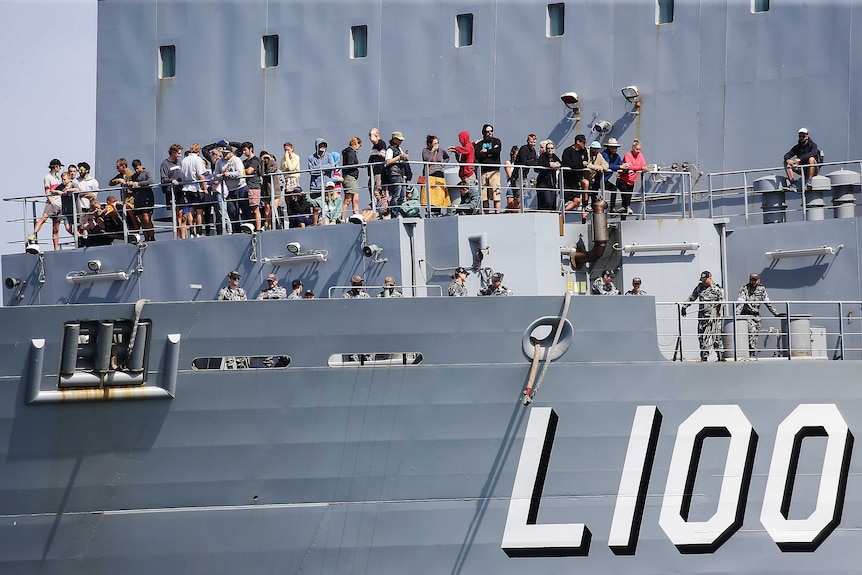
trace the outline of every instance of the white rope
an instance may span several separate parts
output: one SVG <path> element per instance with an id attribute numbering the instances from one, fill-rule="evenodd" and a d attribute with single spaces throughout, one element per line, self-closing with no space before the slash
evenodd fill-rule
<path id="1" fill-rule="evenodd" d="M 135 315 L 133 320 L 133 324 L 126 355 L 126 364 L 128 365 L 134 346 L 138 329 L 139 322 L 142 312 L 143 306 L 150 300 L 144 299 L 138 299 L 135 305 Z"/>
<path id="2" fill-rule="evenodd" d="M 558 324 L 555 330 L 554 337 L 551 347 L 546 352 L 543 368 L 535 387 L 530 395 L 525 395 L 524 401 L 524 405 L 530 404 L 537 393 L 544 379 L 551 361 L 551 355 L 555 350 L 559 342 L 563 326 L 566 320 L 571 300 L 571 292 L 566 291 L 564 300 L 564 304 L 559 319 Z"/>

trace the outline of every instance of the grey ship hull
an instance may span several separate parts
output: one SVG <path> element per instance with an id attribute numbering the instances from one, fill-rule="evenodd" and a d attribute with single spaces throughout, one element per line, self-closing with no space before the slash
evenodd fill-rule
<path id="1" fill-rule="evenodd" d="M 264 233 L 254 246 L 246 236 L 158 242 L 145 249 L 116 246 L 45 253 L 45 284 L 33 255 L 4 255 L 3 274 L 27 283 L 6 293 L 0 324 L 0 573 L 519 573 L 856 573 L 860 559 L 860 464 L 851 439 L 862 424 L 858 387 L 859 329 L 851 326 L 844 361 L 673 362 L 655 302 L 684 300 L 701 270 L 712 269 L 732 295 L 750 271 L 760 271 L 775 300 L 849 300 L 848 323 L 856 321 L 860 291 L 858 218 L 761 226 L 730 216 L 757 206 L 704 197 L 702 181 L 689 220 L 673 205 L 662 220 L 617 222 L 612 243 L 701 242 L 699 252 L 631 257 L 608 254 L 594 266 L 620 268 L 619 286 L 640 275 L 655 298 L 572 298 L 565 353 L 552 363 L 532 406 L 520 402 L 530 371 L 528 335 L 534 321 L 554 325 L 568 285 L 588 279 L 561 268 L 560 249 L 590 236 L 586 227 L 535 214 L 375 223 L 368 228 L 389 261 L 378 265 L 362 258 L 354 225 Z M 566 35 L 546 37 L 546 6 L 532 2 L 436 3 L 396 2 L 147 2 L 110 0 L 99 3 L 98 138 L 94 173 L 105 182 L 117 157 L 140 158 L 153 170 L 173 142 L 251 139 L 259 152 L 291 139 L 305 158 L 315 137 L 326 136 L 335 150 L 372 126 L 405 132 L 416 159 L 425 133 L 437 133 L 443 145 L 454 144 L 457 132 L 492 122 L 506 149 L 532 132 L 564 146 L 600 118 L 615 125 L 604 138 L 641 139 L 650 163 L 692 162 L 707 172 L 777 165 L 798 125 L 808 125 L 830 160 L 860 158 L 859 117 L 850 95 L 859 92 L 857 2 L 775 3 L 767 14 L 752 14 L 749 2 L 677 4 L 674 24 L 656 26 L 654 1 L 569 4 Z M 212 303 L 226 270 L 241 269 L 251 294 L 287 241 L 329 251 L 329 263 L 276 269 L 284 284 L 299 276 L 321 296 L 360 272 L 372 286 L 391 273 L 402 283 L 447 287 L 448 268 L 473 260 L 473 234 L 486 234 L 491 248 L 483 265 L 505 271 L 516 298 L 411 298 L 406 300 Z M 144 385 L 70 390 L 59 386 L 66 324 L 133 318 L 138 299 L 148 298 L 139 318 L 147 324 Z M 288 355 L 286 369 L 193 370 L 196 358 Z M 95 259 L 132 277 L 129 281 L 70 285 L 63 277 Z M 840 244 L 841 257 L 764 264 L 764 251 Z M 339 365 L 334 356 L 421 353 L 417 365 Z M 454 49 L 453 19 L 470 11 L 476 19 L 475 47 Z M 717 406 L 727 420 L 706 424 L 681 466 L 677 461 L 704 406 Z M 262 35 L 279 34 L 283 62 L 275 69 L 259 67 Z M 349 59 L 348 30 L 359 23 L 369 26 L 369 58 Z M 177 45 L 177 77 L 158 79 L 159 46 Z M 813 419 L 796 433 L 785 422 L 820 405 L 829 420 Z M 582 98 L 579 119 L 560 103 L 559 95 L 574 89 Z M 620 97 L 620 88 L 635 83 L 644 97 L 637 109 Z M 688 360 L 697 355 L 691 318 L 685 340 Z M 795 455 L 773 472 L 773 454 L 787 453 Z"/>
<path id="2" fill-rule="evenodd" d="M 131 304 L 3 309 L 4 324 L 21 326 L 2 342 L 3 472 L 0 481 L 2 569 L 4 573 L 302 572 L 325 573 L 456 573 L 673 572 L 842 573 L 858 561 L 862 487 L 858 458 L 849 459 L 849 480 L 840 500 L 840 525 L 830 527 L 820 547 L 802 553 L 779 548 L 759 521 L 778 425 L 801 404 L 835 404 L 852 431 L 862 426 L 862 407 L 853 382 L 856 362 L 668 363 L 656 357 L 652 298 L 574 298 L 568 317 L 575 326 L 594 323 L 613 311 L 642 319 L 621 329 L 575 334 L 574 346 L 551 366 L 531 408 L 519 402 L 530 366 L 521 348 L 526 328 L 536 319 L 559 315 L 562 297 L 516 297 L 512 299 L 308 302 L 300 308 L 267 302 L 147 304 L 141 317 L 151 321 L 149 367 L 164 365 L 167 334 L 179 334 L 179 364 L 173 398 L 73 403 L 27 403 L 33 359 L 29 341 L 61 332 L 64 321 L 132 317 Z M 756 432 L 750 488 L 741 505 L 741 524 L 716 549 L 681 553 L 657 525 L 679 425 L 703 405 L 738 405 Z M 524 441 L 528 419 L 547 405 L 559 416 L 536 524 L 584 523 L 591 534 L 589 547 L 576 552 L 538 551 L 551 557 L 510 557 L 501 549 L 517 468 L 537 445 Z M 608 546 L 609 534 L 637 406 L 657 406 L 662 418 L 636 547 L 617 556 Z M 705 521 L 717 511 L 721 485 L 734 479 L 726 474 L 727 439 L 705 440 L 688 513 L 689 521 Z M 805 518 L 816 505 L 825 450 L 821 437 L 802 444 L 789 518 Z M 193 371 L 188 368 L 194 356 L 257 353 L 290 353 L 292 366 L 275 370 Z M 424 352 L 421 366 L 326 367 L 324 354 L 330 350 Z M 418 314 L 427 319 L 422 334 L 380 321 L 388 312 Z M 221 335 L 229 326 L 251 321 L 258 325 L 291 325 L 292 336 L 267 326 L 239 339 Z M 58 341 L 49 337 L 44 349 L 44 389 L 55 377 Z M 338 331 L 329 326 L 332 308 L 353 318 Z M 481 330 L 471 328 L 465 318 L 477 313 L 487 319 Z M 625 348 L 627 361 L 613 361 Z"/>

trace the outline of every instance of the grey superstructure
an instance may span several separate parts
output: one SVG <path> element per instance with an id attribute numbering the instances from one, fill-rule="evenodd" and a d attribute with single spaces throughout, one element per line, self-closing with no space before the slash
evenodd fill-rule
<path id="1" fill-rule="evenodd" d="M 99 3 L 97 174 L 109 176 L 116 157 L 138 158 L 156 168 L 172 142 L 254 141 L 256 150 L 276 151 L 289 139 L 304 162 L 318 136 L 338 151 L 358 134 L 366 160 L 368 128 L 403 132 L 416 159 L 429 132 L 448 147 L 463 128 L 479 139 L 482 124 L 492 123 L 505 151 L 532 132 L 564 149 L 578 132 L 604 142 L 619 139 L 621 156 L 637 137 L 652 168 L 637 183 L 633 215 L 563 213 L 534 211 L 537 191 L 525 181 L 520 214 L 406 218 L 175 240 L 163 209 L 156 242 L 49 250 L 47 241 L 3 257 L 4 303 L 0 315 L 0 569 L 1 573 L 308 573 L 323 574 L 772 573 L 854 573 L 862 559 L 862 465 L 854 454 L 854 433 L 862 428 L 860 242 L 856 210 L 862 149 L 853 97 L 861 88 L 854 28 L 860 3 L 797 3 L 705 2 L 676 3 L 671 23 L 655 24 L 664 1 L 565 3 L 565 33 L 557 37 L 559 5 L 530 2 L 186 2 L 105 0 Z M 728 362 L 700 362 L 695 317 L 678 312 L 704 269 L 731 295 L 756 271 L 783 317 L 764 316 L 758 349 L 749 359 L 747 321 L 726 304 L 722 321 Z M 819 177 L 788 185 L 780 162 L 802 125 L 827 153 Z M 273 272 L 286 287 L 296 279 L 318 296 L 314 301 L 214 301 L 232 269 L 252 300 Z M 461 265 L 469 269 L 467 292 L 474 295 L 499 271 L 515 296 L 446 298 L 451 272 Z M 640 276 L 648 297 L 589 296 L 589 286 L 607 268 L 621 289 Z M 356 274 L 373 295 L 391 275 L 404 298 L 341 299 Z M 160 79 L 166 47 L 175 46 L 175 77 Z M 267 60 L 268 36 L 278 36 L 278 66 Z M 627 102 L 620 89 L 636 86 L 640 102 Z M 472 45 L 458 30 L 472 14 Z"/>

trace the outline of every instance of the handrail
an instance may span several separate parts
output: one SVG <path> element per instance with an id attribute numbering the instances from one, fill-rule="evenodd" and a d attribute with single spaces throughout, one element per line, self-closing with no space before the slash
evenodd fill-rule
<path id="1" fill-rule="evenodd" d="M 442 297 L 442 286 L 435 284 L 404 284 L 394 286 L 394 288 L 403 290 L 402 293 L 409 289 L 414 293 L 421 288 L 425 290 L 425 296 L 409 296 L 405 295 L 404 297 Z M 333 299 L 333 293 L 340 292 L 343 299 L 343 294 L 351 290 L 356 288 L 356 286 L 350 285 L 333 285 L 328 288 L 327 295 L 327 299 Z M 372 293 L 368 291 L 369 288 L 375 290 L 379 287 L 382 291 L 387 286 L 362 285 L 361 290 L 367 292 L 370 298 L 378 298 L 377 293 Z M 438 292 L 436 296 L 432 296 L 428 293 L 429 290 Z M 389 299 L 384 296 L 379 299 Z"/>
<path id="2" fill-rule="evenodd" d="M 719 324 L 705 327 L 718 327 L 724 340 L 724 353 L 727 360 L 763 359 L 777 357 L 788 360 L 811 359 L 862 360 L 862 317 L 853 314 L 853 308 L 862 307 L 862 302 L 850 300 L 774 300 L 770 302 L 782 316 L 774 318 L 763 302 L 742 302 L 734 300 L 707 302 L 692 301 L 656 302 L 659 345 L 667 355 L 673 351 L 673 360 L 692 360 L 700 357 L 698 326 L 699 322 L 715 322 Z M 740 320 L 746 320 L 757 316 L 761 322 L 757 338 L 758 344 L 753 351 L 749 345 L 749 325 L 739 326 Z M 722 304 L 722 314 L 715 317 L 698 317 L 697 309 L 702 305 L 709 305 Z M 746 304 L 759 305 L 760 315 L 753 316 L 737 313 L 737 307 Z M 696 308 L 685 316 L 681 315 L 681 308 L 690 306 Z"/>

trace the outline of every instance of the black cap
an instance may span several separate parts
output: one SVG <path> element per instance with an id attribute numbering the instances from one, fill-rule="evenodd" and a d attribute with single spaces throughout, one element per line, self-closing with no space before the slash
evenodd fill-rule
<path id="1" fill-rule="evenodd" d="M 455 273 L 458 274 L 462 273 L 466 275 L 470 275 L 470 273 L 466 268 L 462 267 L 458 267 L 455 269 Z"/>
<path id="2" fill-rule="evenodd" d="M 292 287 L 294 290 L 303 285 L 301 280 L 299 279 L 294 279 L 292 282 Z"/>
<path id="3" fill-rule="evenodd" d="M 55 158 L 51 160 L 49 164 L 49 168 L 57 167 L 61 167 L 64 166 L 60 160 Z"/>
<path id="4" fill-rule="evenodd" d="M 611 278 L 614 278 L 614 274 L 612 270 L 608 269 L 606 270 L 604 270 L 602 274 L 603 276 L 607 276 Z"/>

